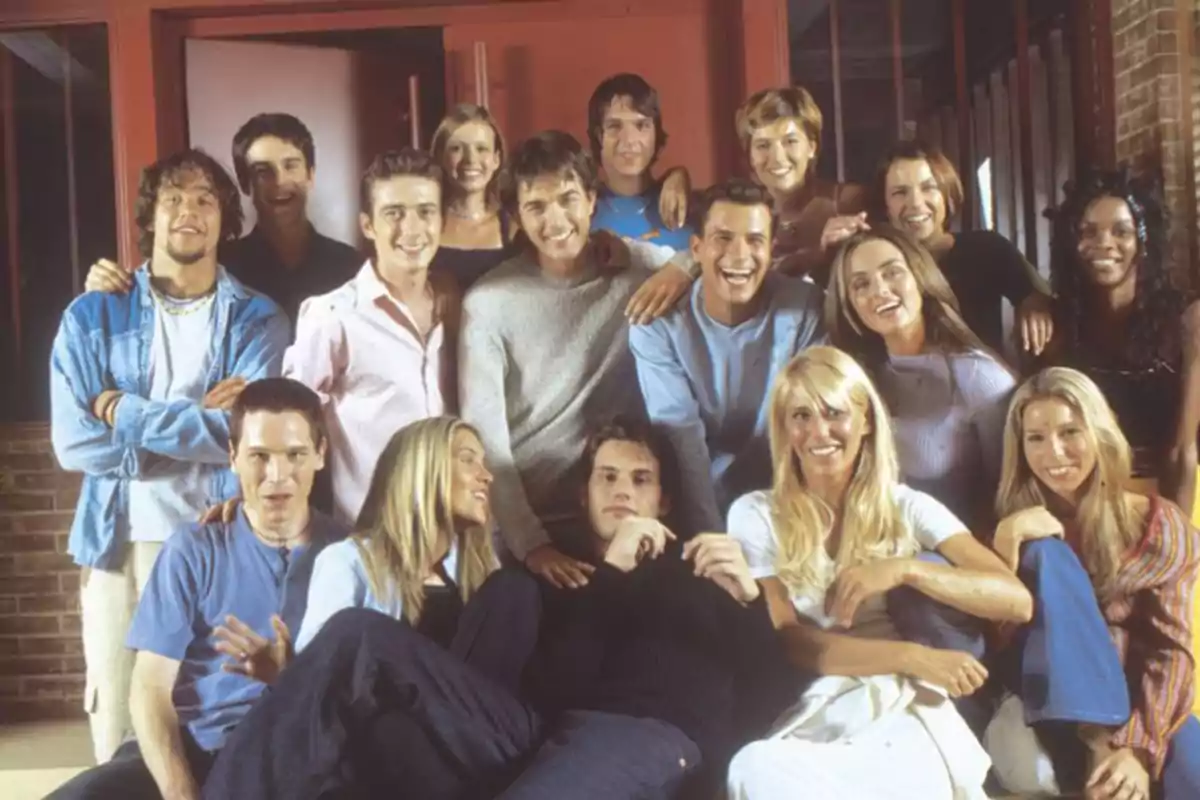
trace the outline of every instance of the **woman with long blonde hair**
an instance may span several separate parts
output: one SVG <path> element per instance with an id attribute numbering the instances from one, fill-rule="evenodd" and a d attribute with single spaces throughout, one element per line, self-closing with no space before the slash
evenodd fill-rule
<path id="1" fill-rule="evenodd" d="M 864 364 L 892 413 L 901 473 L 909 484 L 938 498 L 978 533 L 993 527 L 992 501 L 999 474 L 1004 413 L 1017 376 L 964 324 L 957 300 L 927 249 L 903 232 L 884 224 L 849 238 L 834 261 L 826 301 L 825 322 L 831 341 Z"/>
<path id="2" fill-rule="evenodd" d="M 352 536 L 324 550 L 313 567 L 307 610 L 296 643 L 302 650 L 336 612 L 347 607 L 369 608 L 402 620 L 442 641 L 452 639 L 458 614 L 495 568 L 496 562 L 487 525 L 490 519 L 489 493 L 492 477 L 485 464 L 483 446 L 473 428 L 455 417 L 434 417 L 411 423 L 394 434 L 379 458 Z"/>
<path id="3" fill-rule="evenodd" d="M 755 578 L 763 587 L 775 626 L 791 661 L 805 673 L 821 675 L 781 727 L 766 741 L 754 743 L 739 754 L 729 772 L 732 797 L 776 796 L 780 784 L 793 781 L 809 795 L 824 797 L 981 797 L 987 761 L 947 697 L 969 696 L 983 684 L 988 673 L 969 649 L 982 652 L 978 640 L 953 628 L 958 618 L 1026 622 L 1032 613 L 1031 597 L 997 557 L 977 541 L 959 519 L 933 497 L 902 484 L 887 410 L 863 368 L 844 351 L 819 345 L 798 353 L 777 378 L 770 399 L 770 438 L 774 472 L 773 489 L 742 496 L 729 511 L 728 530 L 741 543 Z M 888 770 L 874 768 L 887 753 Z"/>
<path id="4" fill-rule="evenodd" d="M 1081 761 L 1084 795 L 1091 800 L 1163 797 L 1168 799 L 1200 797 L 1200 723 L 1190 714 L 1194 692 L 1194 658 L 1191 652 L 1192 599 L 1200 561 L 1200 536 L 1180 508 L 1168 499 L 1128 491 L 1132 453 L 1114 415 L 1096 384 L 1082 372 L 1052 367 L 1027 380 L 1014 396 L 1006 419 L 1002 478 L 995 505 L 1000 518 L 993 546 L 1035 591 L 1039 614 L 1010 645 L 1009 661 L 1020 661 L 1020 672 L 997 674 L 1024 703 L 1025 723 L 1074 722 L 1073 751 L 1051 746 L 1058 775 L 1078 774 Z M 1034 577 L 1027 572 L 1054 551 L 1067 551 L 1057 570 Z M 1013 763 L 999 770 L 1001 776 L 1028 774 L 1030 765 Z"/>

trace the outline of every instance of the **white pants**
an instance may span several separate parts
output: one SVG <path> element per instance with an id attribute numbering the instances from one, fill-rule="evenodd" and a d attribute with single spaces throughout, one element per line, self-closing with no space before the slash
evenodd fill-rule
<path id="1" fill-rule="evenodd" d="M 128 705 L 134 656 L 124 645 L 134 610 L 162 546 L 161 542 L 135 542 L 130 545 L 122 569 L 112 571 L 85 568 L 81 581 L 81 623 L 86 672 L 84 703 L 89 719 L 95 757 L 98 765 L 107 762 L 132 729 Z"/>

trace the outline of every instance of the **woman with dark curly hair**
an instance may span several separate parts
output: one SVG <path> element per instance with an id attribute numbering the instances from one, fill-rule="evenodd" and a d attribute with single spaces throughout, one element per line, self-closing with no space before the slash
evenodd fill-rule
<path id="1" fill-rule="evenodd" d="M 1134 175 L 1125 167 L 1118 171 L 1089 171 L 1065 187 L 1066 199 L 1054 213 L 1051 258 L 1052 285 L 1056 296 L 1055 339 L 1049 352 L 1051 362 L 1080 369 L 1099 385 L 1115 412 L 1134 450 L 1134 474 L 1143 489 L 1156 480 L 1158 492 L 1177 503 L 1190 517 L 1196 504 L 1197 442 L 1200 416 L 1200 303 L 1171 284 L 1166 218 L 1157 181 Z"/>

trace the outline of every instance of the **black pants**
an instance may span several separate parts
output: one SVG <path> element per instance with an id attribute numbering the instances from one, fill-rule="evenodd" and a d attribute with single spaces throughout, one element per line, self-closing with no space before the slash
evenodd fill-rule
<path id="1" fill-rule="evenodd" d="M 248 798 L 303 800 L 380 797 L 421 800 L 561 798 L 668 798 L 699 759 L 697 747 L 680 732 L 664 722 L 596 712 L 570 712 L 552 726 L 518 695 L 520 675 L 536 644 L 541 602 L 535 581 L 522 570 L 502 570 L 489 579 L 464 610 L 458 633 L 449 650 L 441 648 L 405 624 L 373 612 L 352 609 L 336 614 L 232 734 L 203 789 L 207 799 Z"/>
<path id="2" fill-rule="evenodd" d="M 128 741 L 120 746 L 110 761 L 85 771 L 50 794 L 44 800 L 161 800 L 162 796 L 142 756 L 137 741 Z M 186 757 L 193 777 L 198 785 L 203 785 L 217 755 L 201 749 L 186 729 L 181 729 L 181 736 Z"/>

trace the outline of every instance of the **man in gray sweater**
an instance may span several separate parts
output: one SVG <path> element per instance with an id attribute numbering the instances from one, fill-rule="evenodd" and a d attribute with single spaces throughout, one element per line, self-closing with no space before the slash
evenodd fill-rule
<path id="1" fill-rule="evenodd" d="M 522 143 L 509 159 L 510 180 L 503 202 L 527 239 L 525 250 L 491 271 L 471 288 L 464 301 L 459 363 L 461 414 L 479 430 L 494 473 L 493 508 L 506 548 L 532 571 L 560 587 L 582 587 L 593 568 L 564 554 L 553 541 L 578 526 L 580 503 L 570 474 L 591 426 L 620 412 L 645 416 L 628 341 L 627 309 L 638 287 L 659 267 L 665 267 L 658 283 L 673 302 L 690 287 L 693 276 L 668 261 L 672 251 L 643 243 L 630 244 L 629 265 L 619 269 L 603 266 L 588 239 L 599 183 L 594 160 L 570 134 L 549 130 Z"/>
<path id="2" fill-rule="evenodd" d="M 651 419 L 665 430 L 681 463 L 682 483 L 680 518 L 683 536 L 725 530 L 725 513 L 740 494 L 771 487 L 772 468 L 768 435 L 769 396 L 774 379 L 796 352 L 825 340 L 820 286 L 771 270 L 774 201 L 764 187 L 744 180 L 732 180 L 707 189 L 696 204 L 691 251 L 703 274 L 685 300 L 661 318 L 632 330 L 629 338 L 646 407 Z"/>

